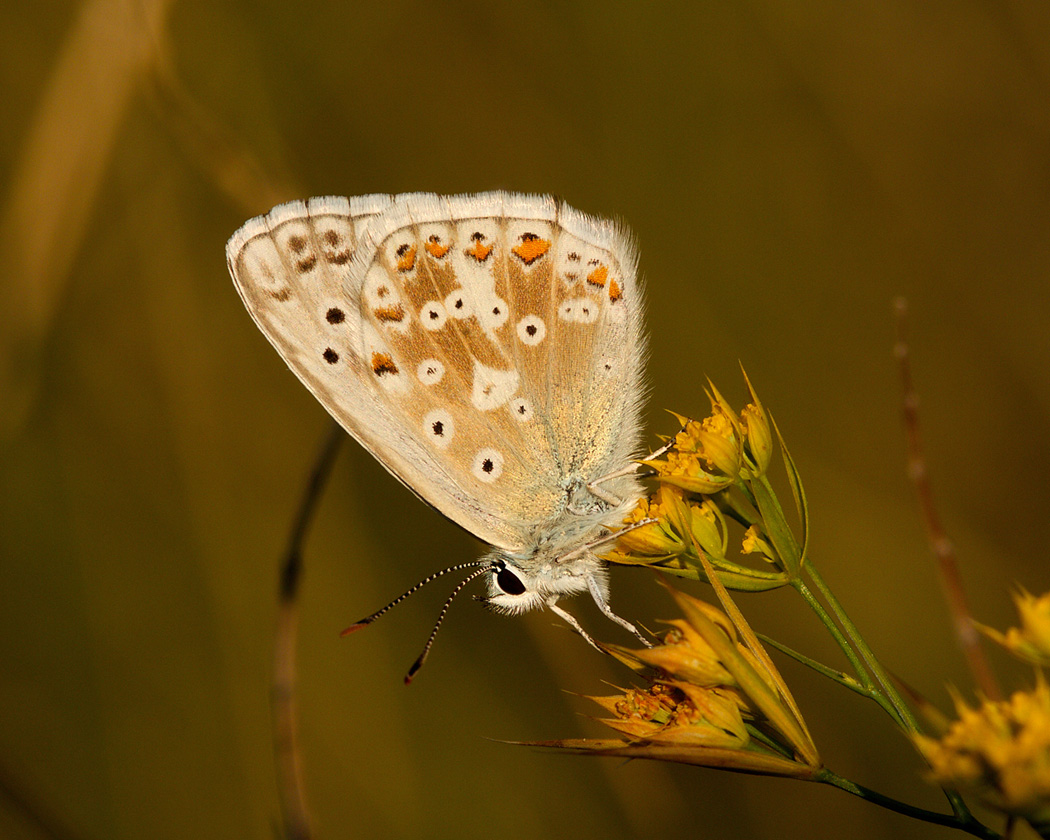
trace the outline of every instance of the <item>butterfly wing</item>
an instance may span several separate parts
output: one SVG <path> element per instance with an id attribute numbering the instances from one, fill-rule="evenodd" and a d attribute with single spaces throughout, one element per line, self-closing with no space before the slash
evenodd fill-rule
<path id="1" fill-rule="evenodd" d="M 318 199 L 286 205 L 246 224 L 231 240 L 227 252 L 232 276 L 253 318 L 293 370 L 335 418 L 394 475 L 425 500 L 486 542 L 512 552 L 534 546 L 537 533 L 564 511 L 570 482 L 595 478 L 623 465 L 636 448 L 641 386 L 641 291 L 635 279 L 635 255 L 626 236 L 611 223 L 590 218 L 548 198 L 491 193 L 448 198 L 425 194 L 355 199 Z"/>

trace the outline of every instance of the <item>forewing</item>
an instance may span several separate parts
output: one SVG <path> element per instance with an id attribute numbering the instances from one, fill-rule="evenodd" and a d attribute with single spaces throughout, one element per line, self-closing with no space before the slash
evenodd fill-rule
<path id="1" fill-rule="evenodd" d="M 226 247 L 231 274 L 251 315 L 294 372 L 344 428 L 414 492 L 482 540 L 510 551 L 526 551 L 564 511 L 570 488 L 619 468 L 636 452 L 642 389 L 642 296 L 635 275 L 635 255 L 627 236 L 615 224 L 585 216 L 549 198 L 492 193 L 448 198 L 424 194 L 313 199 L 284 205 L 243 225 Z"/>
<path id="2" fill-rule="evenodd" d="M 494 193 L 450 198 L 422 194 L 402 196 L 372 222 L 350 269 L 350 296 L 360 302 L 356 357 L 365 360 L 376 400 L 400 426 L 402 448 L 427 453 L 432 463 L 418 484 L 390 464 L 397 454 L 384 444 L 373 451 L 437 508 L 486 540 L 510 550 L 527 548 L 551 521 L 562 517 L 572 483 L 596 478 L 623 466 L 636 449 L 643 354 L 640 289 L 635 277 L 635 255 L 624 233 L 611 223 L 592 219 L 548 198 Z"/>

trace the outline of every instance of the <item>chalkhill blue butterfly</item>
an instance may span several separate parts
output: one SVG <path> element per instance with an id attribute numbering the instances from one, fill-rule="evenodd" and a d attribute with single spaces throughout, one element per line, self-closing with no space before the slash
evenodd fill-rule
<path id="1" fill-rule="evenodd" d="M 291 369 L 344 429 L 417 496 L 492 547 L 482 559 L 436 573 L 475 567 L 453 594 L 475 577 L 488 576 L 487 605 L 509 615 L 547 606 L 593 643 L 574 617 L 557 604 L 561 597 L 588 591 L 604 614 L 639 636 L 637 629 L 610 609 L 606 566 L 594 551 L 613 540 L 643 492 L 636 473 L 644 390 L 643 299 L 631 237 L 619 224 L 586 215 L 551 197 L 493 192 L 452 197 L 424 194 L 325 197 L 287 203 L 245 223 L 226 245 L 229 270 L 251 316 Z M 368 624 L 417 588 L 350 628 Z M 420 666 L 433 640 L 433 633 L 409 676 Z"/>

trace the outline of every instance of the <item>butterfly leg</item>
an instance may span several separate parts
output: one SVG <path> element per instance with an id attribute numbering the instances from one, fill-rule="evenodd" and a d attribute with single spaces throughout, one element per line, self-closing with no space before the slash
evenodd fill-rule
<path id="1" fill-rule="evenodd" d="M 595 479 L 587 484 L 587 488 L 590 493 L 600 499 L 616 507 L 622 503 L 622 499 L 602 489 L 599 485 L 623 476 L 632 474 L 645 467 L 643 463 L 633 462 L 621 469 L 607 475 Z M 660 457 L 674 446 L 674 437 L 668 443 L 651 453 L 641 460 L 650 461 Z"/>
<path id="2" fill-rule="evenodd" d="M 657 518 L 647 518 L 625 526 L 618 530 L 607 533 L 578 548 L 558 557 L 554 562 L 558 564 L 563 564 L 576 558 L 587 555 L 594 556 L 593 549 L 604 544 L 616 541 L 621 535 L 645 526 L 659 522 Z"/>
<path id="3" fill-rule="evenodd" d="M 642 635 L 634 625 L 614 612 L 607 602 L 605 594 L 597 580 L 593 575 L 588 575 L 588 588 L 593 599 L 599 608 L 608 618 L 627 630 L 640 640 L 645 647 L 653 647 L 652 643 Z"/>
<path id="4" fill-rule="evenodd" d="M 574 616 L 560 607 L 556 605 L 557 596 L 553 596 L 547 600 L 546 606 L 565 621 L 586 641 L 593 647 L 601 653 L 605 653 L 594 640 L 582 627 Z"/>

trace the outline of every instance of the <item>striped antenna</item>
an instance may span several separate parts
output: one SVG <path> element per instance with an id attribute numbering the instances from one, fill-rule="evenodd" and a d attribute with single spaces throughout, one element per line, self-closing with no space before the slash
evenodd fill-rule
<path id="1" fill-rule="evenodd" d="M 410 668 L 404 679 L 406 685 L 410 683 L 414 676 L 420 669 L 424 663 L 429 653 L 439 629 L 454 599 L 467 584 L 476 578 L 490 571 L 493 567 L 491 563 L 485 563 L 483 568 L 478 568 L 457 585 L 446 601 L 441 610 L 430 635 L 420 655 Z"/>
<path id="2" fill-rule="evenodd" d="M 364 618 L 342 631 L 340 635 L 344 637 L 353 633 L 372 623 L 412 595 L 424 586 L 445 575 L 452 572 L 480 566 L 491 567 L 491 561 L 475 561 L 471 562 L 455 565 L 434 573 L 416 584 L 381 609 Z M 478 575 L 471 575 L 468 580 L 472 579 Z"/>

